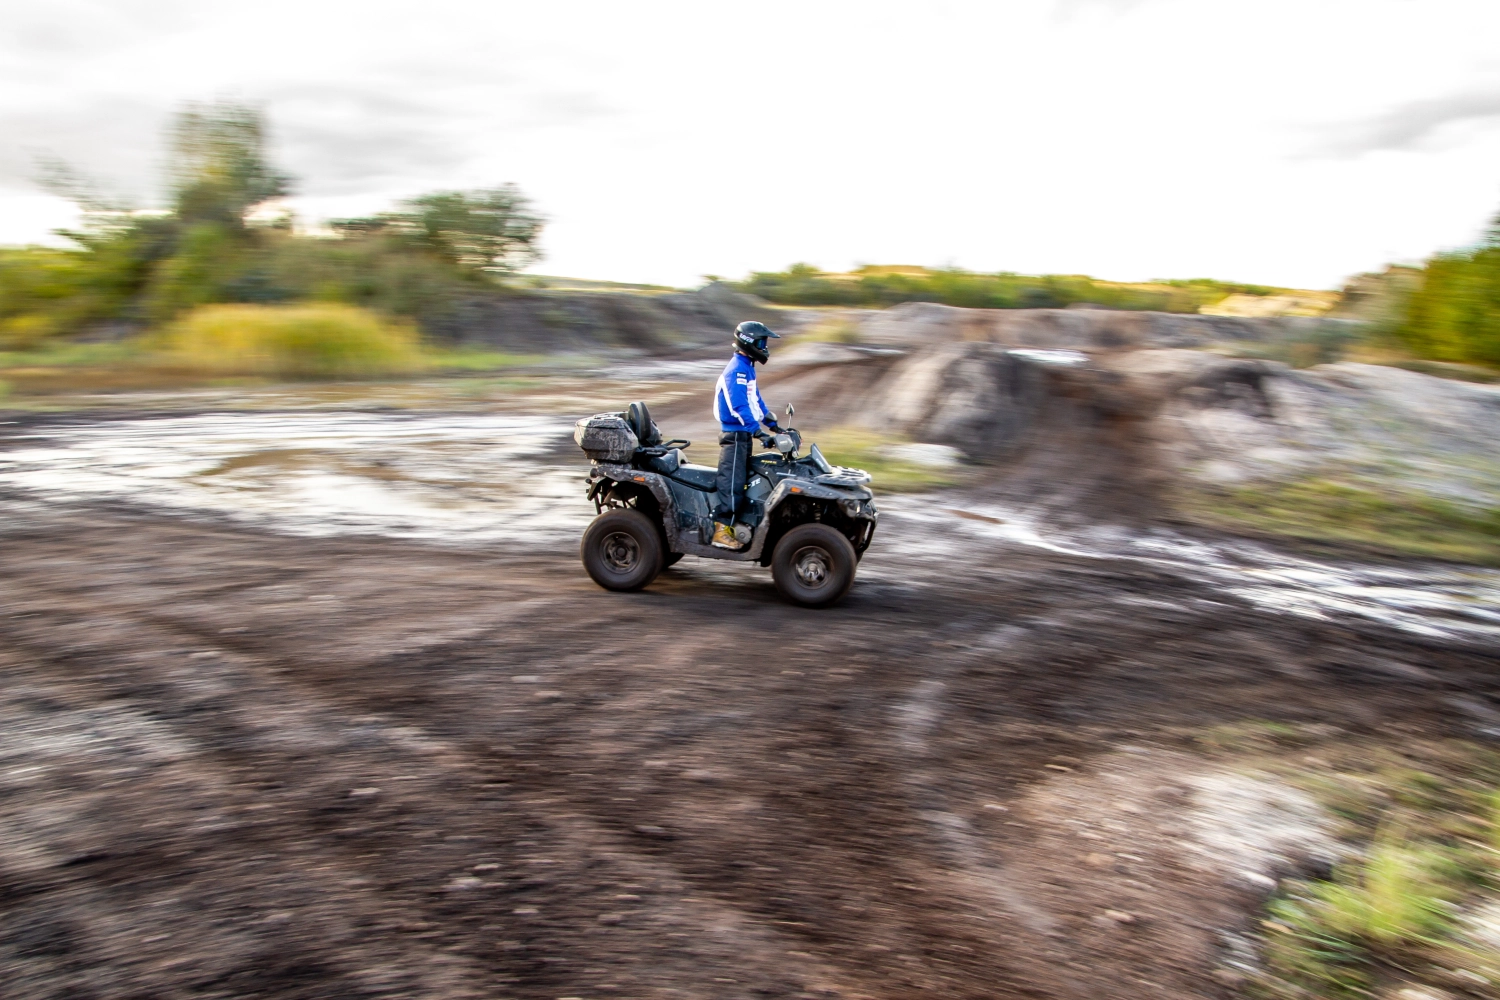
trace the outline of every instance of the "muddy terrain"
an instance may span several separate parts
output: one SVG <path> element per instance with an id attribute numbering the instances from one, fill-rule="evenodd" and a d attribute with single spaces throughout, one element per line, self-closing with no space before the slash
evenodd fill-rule
<path id="1" fill-rule="evenodd" d="M 678 567 L 637 596 L 599 592 L 567 551 L 511 553 L 367 538 L 308 540 L 156 516 L 98 511 L 18 517 L 6 530 L 3 587 L 3 968 L 8 996 L 521 996 L 1209 996 L 1232 991 L 1234 949 L 1273 879 L 1317 858 L 1320 818 L 1303 794 L 1202 753 L 1193 735 L 1248 718 L 1294 724 L 1322 738 L 1401 744 L 1473 736 L 1492 720 L 1493 652 L 1369 624 L 1279 614 L 1158 567 L 992 545 L 973 564 L 903 583 L 900 558 L 867 576 L 843 606 L 820 614 L 783 605 L 763 574 Z"/>
<path id="2" fill-rule="evenodd" d="M 783 604 L 764 570 L 685 559 L 638 595 L 601 592 L 578 565 L 575 539 L 590 515 L 567 419 L 600 403 L 581 388 L 557 387 L 505 405 L 402 410 L 280 407 L 18 417 L 0 430 L 0 990 L 5 997 L 1205 997 L 1238 995 L 1258 969 L 1264 900 L 1286 876 L 1326 870 L 1349 846 L 1309 780 L 1384 754 L 1433 767 L 1500 734 L 1499 574 L 1457 565 L 1310 557 L 1236 539 L 1138 524 L 1051 522 L 980 487 L 882 499 L 882 523 L 848 600 L 823 612 Z M 685 421 L 698 392 L 659 381 L 639 390 Z"/>

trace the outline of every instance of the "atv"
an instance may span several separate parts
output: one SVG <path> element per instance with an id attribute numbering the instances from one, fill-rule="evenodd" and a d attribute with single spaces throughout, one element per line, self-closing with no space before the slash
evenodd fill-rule
<path id="1" fill-rule="evenodd" d="M 592 462 L 586 492 L 598 514 L 583 535 L 581 557 L 589 576 L 604 589 L 638 591 L 685 555 L 769 565 L 776 586 L 788 600 L 806 606 L 828 606 L 843 597 L 852 585 L 857 564 L 870 543 L 878 520 L 868 472 L 830 465 L 814 443 L 806 456 L 799 456 L 803 438 L 793 427 L 759 437 L 766 450 L 751 457 L 742 512 L 734 530 L 742 549 L 714 548 L 712 512 L 717 504 L 717 468 L 687 463 L 683 450 L 692 442 L 663 439 L 644 402 L 635 402 L 625 412 L 597 414 L 577 421 L 574 438 Z M 789 404 L 788 419 L 796 412 Z"/>

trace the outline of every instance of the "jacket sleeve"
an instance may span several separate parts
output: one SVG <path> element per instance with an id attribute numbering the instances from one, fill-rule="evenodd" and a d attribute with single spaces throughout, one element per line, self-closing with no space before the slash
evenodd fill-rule
<path id="1" fill-rule="evenodd" d="M 758 405 L 758 418 L 769 426 L 776 426 L 778 422 L 775 414 L 771 412 L 760 393 L 757 384 L 754 390 L 755 401 Z"/>

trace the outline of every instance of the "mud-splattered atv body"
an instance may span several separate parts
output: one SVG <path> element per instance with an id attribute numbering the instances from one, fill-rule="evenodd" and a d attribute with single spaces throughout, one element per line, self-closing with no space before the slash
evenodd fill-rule
<path id="1" fill-rule="evenodd" d="M 647 585 L 658 573 L 685 555 L 769 565 L 779 590 L 791 601 L 810 606 L 832 604 L 852 586 L 856 565 L 872 539 L 878 516 L 866 472 L 830 465 L 814 444 L 806 456 L 799 455 L 801 435 L 790 427 L 773 439 L 771 449 L 752 456 L 738 532 L 745 546 L 738 552 L 712 546 L 712 512 L 717 504 L 717 468 L 687 464 L 682 450 L 691 442 L 663 439 L 643 403 L 634 403 L 623 413 L 600 414 L 577 421 L 575 439 L 592 461 L 587 494 L 599 513 L 584 535 L 580 553 L 591 578 L 609 590 L 637 590 Z"/>

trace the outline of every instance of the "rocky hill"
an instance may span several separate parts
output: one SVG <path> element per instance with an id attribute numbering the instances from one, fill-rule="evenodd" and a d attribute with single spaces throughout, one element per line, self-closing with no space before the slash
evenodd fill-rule
<path id="1" fill-rule="evenodd" d="M 770 402 L 814 400 L 820 424 L 861 423 L 905 440 L 956 447 L 968 461 L 996 469 L 983 477 L 989 488 L 1015 498 L 1089 516 L 1162 516 L 1194 506 L 1255 507 L 1260 522 L 1304 515 L 1285 506 L 1319 506 L 1318 516 L 1353 524 L 1432 519 L 1495 542 L 1500 520 L 1500 387 L 1466 383 L 1373 364 L 1335 363 L 1300 369 L 1272 360 L 1234 355 L 1239 347 L 1268 344 L 1318 320 L 1204 317 L 1083 310 L 977 311 L 916 304 L 863 319 L 855 343 L 805 343 L 782 353 L 763 379 Z"/>
<path id="2" fill-rule="evenodd" d="M 459 303 L 449 315 L 430 324 L 430 333 L 455 346 L 530 353 L 589 352 L 604 349 L 657 355 L 691 353 L 708 346 L 721 347 L 727 332 L 744 319 L 760 319 L 775 323 L 779 329 L 796 330 L 800 324 L 798 314 L 779 311 L 717 282 L 694 291 L 657 293 L 605 290 L 513 290 L 506 294 L 470 298 Z"/>
<path id="3" fill-rule="evenodd" d="M 955 341 L 985 341 L 1017 347 L 1113 350 L 1149 347 L 1201 348 L 1221 344 L 1268 344 L 1338 325 L 1338 321 L 1304 317 L 1268 317 L 1260 318 L 1082 308 L 1059 309 L 967 309 L 932 303 L 909 303 L 860 316 L 857 325 L 859 341 L 871 344 L 908 347 Z"/>

